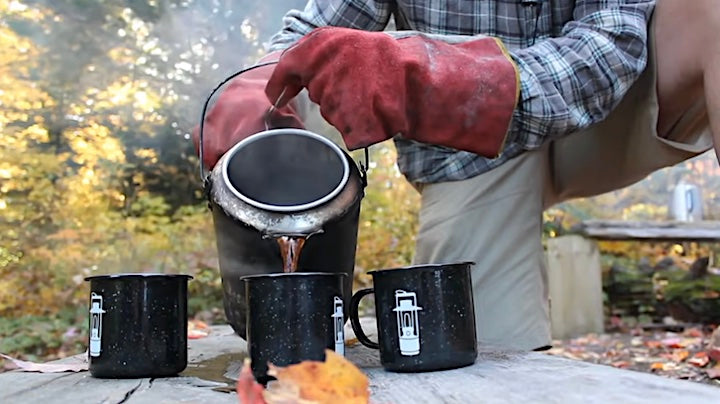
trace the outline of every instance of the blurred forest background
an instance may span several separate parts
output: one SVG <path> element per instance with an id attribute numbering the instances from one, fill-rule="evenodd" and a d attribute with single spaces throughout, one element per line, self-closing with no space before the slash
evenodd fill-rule
<path id="1" fill-rule="evenodd" d="M 208 321 L 223 322 L 220 287 L 211 218 L 202 197 L 197 161 L 189 132 L 199 121 L 200 110 L 211 89 L 228 75 L 262 57 L 267 40 L 282 27 L 282 17 L 289 8 L 302 8 L 306 0 L 0 0 L 0 352 L 33 360 L 56 358 L 85 351 L 88 289 L 83 277 L 96 274 L 145 271 L 190 274 L 190 315 Z M 362 206 L 358 253 L 358 284 L 367 283 L 364 270 L 408 264 L 412 255 L 419 196 L 396 171 L 392 143 L 372 147 L 367 194 Z M 656 173 L 637 185 L 612 193 L 557 206 L 545 213 L 545 237 L 558 237 L 580 221 L 591 218 L 666 220 L 671 189 L 684 177 L 702 188 L 706 219 L 718 219 L 720 174 L 713 152 L 677 166 Z M 710 257 L 710 267 L 715 260 L 714 246 L 602 243 L 606 272 L 640 273 L 634 269 L 669 259 L 681 271 L 700 256 Z"/>

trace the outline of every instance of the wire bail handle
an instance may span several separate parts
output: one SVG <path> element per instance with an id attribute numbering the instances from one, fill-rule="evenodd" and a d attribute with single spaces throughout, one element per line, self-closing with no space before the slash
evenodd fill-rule
<path id="1" fill-rule="evenodd" d="M 206 170 L 204 162 L 204 129 L 207 110 L 211 100 L 217 91 L 234 78 L 248 71 L 258 68 L 278 63 L 278 60 L 260 63 L 244 68 L 233 73 L 221 81 L 209 94 L 203 105 L 199 128 L 199 164 L 200 178 L 203 183 L 203 186 L 209 197 L 210 173 Z M 271 104 L 264 116 L 265 130 L 270 130 L 270 119 L 273 112 L 278 109 L 278 104 L 283 99 L 286 89 L 284 87 L 281 93 L 275 103 Z M 361 177 L 364 186 L 367 186 L 367 170 L 369 166 L 369 152 L 367 147 L 364 148 L 365 164 L 359 162 Z"/>

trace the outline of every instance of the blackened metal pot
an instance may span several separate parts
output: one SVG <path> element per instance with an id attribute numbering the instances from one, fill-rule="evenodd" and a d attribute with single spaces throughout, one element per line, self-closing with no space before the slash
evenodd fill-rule
<path id="1" fill-rule="evenodd" d="M 244 286 L 240 279 L 244 276 L 283 272 L 283 263 L 277 238 L 283 236 L 298 236 L 306 238 L 298 263 L 298 272 L 326 272 L 347 274 L 344 281 L 345 308 L 349 304 L 352 288 L 360 207 L 366 183 L 365 174 L 345 151 L 324 137 L 309 131 L 289 128 L 268 130 L 244 139 L 223 155 L 206 180 L 206 188 L 214 223 L 224 295 L 224 306 L 227 319 L 238 335 L 245 338 L 247 305 Z"/>

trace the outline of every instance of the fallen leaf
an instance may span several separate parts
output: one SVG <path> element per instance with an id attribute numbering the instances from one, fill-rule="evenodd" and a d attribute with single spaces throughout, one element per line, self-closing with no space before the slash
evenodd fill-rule
<path id="1" fill-rule="evenodd" d="M 315 361 L 307 361 L 285 367 L 277 367 L 270 364 L 268 374 L 274 377 L 278 380 L 269 382 L 268 387 L 264 394 L 265 400 L 269 403 L 289 402 L 280 399 L 294 398 L 299 402 L 365 404 L 369 402 L 369 382 L 367 377 L 360 369 L 340 355 L 331 350 L 326 350 L 326 358 L 325 362 Z"/>
<path id="2" fill-rule="evenodd" d="M 660 362 L 654 362 L 656 363 L 652 363 L 650 367 L 653 370 L 665 370 L 665 365 L 667 364 Z"/>
<path id="3" fill-rule="evenodd" d="M 688 329 L 683 332 L 683 335 L 689 337 L 693 337 L 697 338 L 704 337 L 704 334 L 702 330 L 698 328 L 694 327 Z"/>
<path id="4" fill-rule="evenodd" d="M 684 341 L 682 339 L 678 338 L 666 338 L 661 341 L 662 345 L 669 348 L 683 348 L 686 346 Z"/>
<path id="5" fill-rule="evenodd" d="M 199 339 L 207 337 L 209 333 L 199 330 L 188 330 L 188 339 Z"/>
<path id="6" fill-rule="evenodd" d="M 75 361 L 66 363 L 38 363 L 19 360 L 0 353 L 0 357 L 10 361 L 16 366 L 18 371 L 30 372 L 53 373 L 86 371 L 88 368 L 88 362 L 79 359 Z"/>
<path id="7" fill-rule="evenodd" d="M 719 297 L 720 297 L 720 293 L 718 291 L 712 290 L 706 290 L 704 293 L 704 298 L 711 299 L 715 299 Z"/>
<path id="8" fill-rule="evenodd" d="M 675 362 L 681 362 L 685 360 L 689 355 L 689 351 L 685 350 L 676 350 L 671 354 L 670 358 Z"/>
<path id="9" fill-rule="evenodd" d="M 649 348 L 654 349 L 661 348 L 663 345 L 663 343 L 659 341 L 651 340 L 647 341 L 646 340 L 645 345 Z"/>
<path id="10" fill-rule="evenodd" d="M 702 367 L 706 366 L 709 362 L 710 360 L 708 356 L 705 352 L 697 352 L 693 357 L 688 360 L 688 363 L 690 363 L 698 367 Z"/>
<path id="11" fill-rule="evenodd" d="M 206 337 L 210 334 L 210 330 L 209 326 L 205 323 L 201 321 L 197 320 L 188 321 L 188 339 L 198 339 Z"/>
<path id="12" fill-rule="evenodd" d="M 720 365 L 716 365 L 715 367 L 708 369 L 706 369 L 706 373 L 709 378 L 714 379 L 720 379 Z"/>
<path id="13" fill-rule="evenodd" d="M 240 404 L 267 404 L 263 396 L 264 387 L 256 381 L 252 373 L 250 365 L 250 358 L 245 358 L 243 366 L 238 378 L 236 389 Z"/>
<path id="14" fill-rule="evenodd" d="M 618 368 L 626 368 L 630 366 L 630 363 L 626 361 L 618 361 L 611 363 L 611 366 Z"/>
<path id="15" fill-rule="evenodd" d="M 712 348 L 707 351 L 708 356 L 712 359 L 718 362 L 720 362 L 720 348 Z"/>

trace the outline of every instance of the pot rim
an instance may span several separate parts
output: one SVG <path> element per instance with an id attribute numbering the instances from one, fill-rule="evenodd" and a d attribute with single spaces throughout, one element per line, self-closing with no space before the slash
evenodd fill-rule
<path id="1" fill-rule="evenodd" d="M 241 281 L 256 279 L 261 278 L 270 278 L 293 277 L 297 277 L 316 276 L 320 275 L 325 276 L 338 276 L 345 277 L 349 276 L 345 273 L 325 272 L 279 272 L 275 273 L 259 274 L 247 275 L 240 278 Z"/>
<path id="2" fill-rule="evenodd" d="M 277 212 L 296 212 L 309 209 L 323 204 L 330 200 L 339 194 L 348 182 L 350 174 L 350 167 L 344 152 L 337 144 L 322 136 L 306 130 L 293 128 L 282 128 L 263 131 L 252 135 L 242 140 L 226 152 L 222 160 L 221 172 L 223 181 L 227 187 L 232 193 L 243 201 L 251 205 L 261 209 Z M 255 200 L 245 195 L 235 188 L 229 180 L 228 171 L 229 162 L 238 150 L 252 143 L 267 137 L 275 136 L 282 134 L 291 134 L 304 136 L 312 138 L 321 142 L 332 149 L 339 157 L 343 166 L 343 174 L 337 186 L 328 194 L 316 200 L 302 204 L 296 205 L 276 205 L 263 203 Z"/>
<path id="3" fill-rule="evenodd" d="M 119 280 L 131 278 L 185 278 L 189 280 L 194 279 L 193 276 L 185 274 L 175 274 L 153 273 L 117 273 L 115 274 L 106 274 L 89 276 L 84 278 L 85 281 L 93 280 L 98 279 L 117 279 Z"/>
<path id="4" fill-rule="evenodd" d="M 381 274 L 393 272 L 400 270 L 410 270 L 415 271 L 420 270 L 427 271 L 440 269 L 447 268 L 452 268 L 462 266 L 471 266 L 475 265 L 475 261 L 462 261 L 458 262 L 443 263 L 427 264 L 420 264 L 404 266 L 400 267 L 388 268 L 373 270 L 366 272 L 369 274 Z"/>

